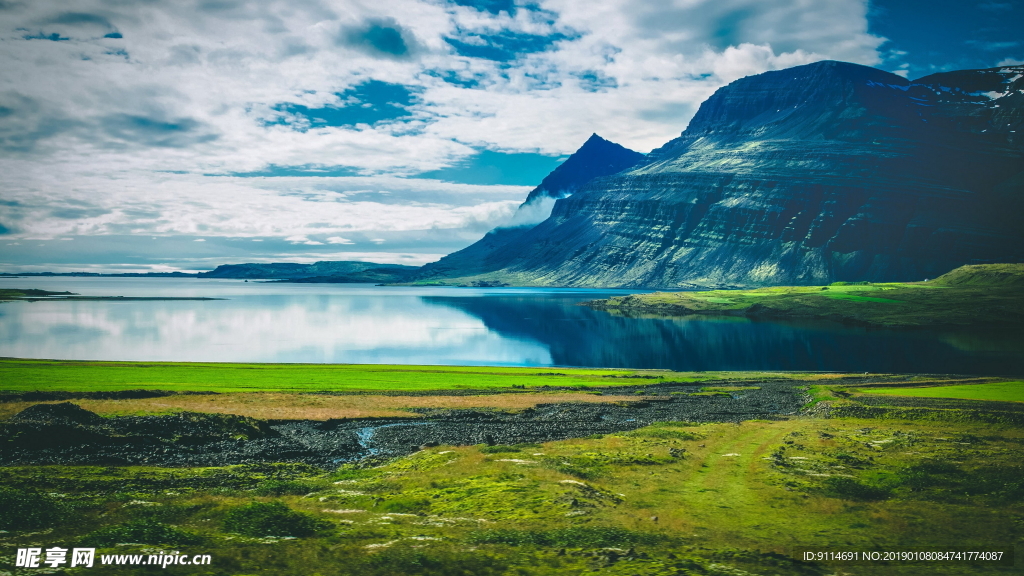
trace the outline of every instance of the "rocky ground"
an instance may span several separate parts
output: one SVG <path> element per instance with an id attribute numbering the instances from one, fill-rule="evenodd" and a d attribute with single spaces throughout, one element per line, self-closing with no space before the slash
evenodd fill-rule
<path id="1" fill-rule="evenodd" d="M 544 404 L 518 413 L 474 410 L 424 410 L 419 418 L 310 421 L 267 421 L 237 416 L 183 412 L 174 415 L 101 417 L 70 402 L 32 405 L 0 426 L 0 465 L 31 464 L 151 465 L 158 466 L 213 466 L 266 462 L 301 462 L 328 469 L 359 459 L 397 456 L 435 445 L 513 444 L 568 439 L 635 429 L 658 421 L 735 422 L 759 418 L 769 419 L 797 412 L 806 399 L 802 390 L 791 382 L 763 382 L 752 388 L 698 394 L 700 387 L 682 383 L 615 387 L 616 394 L 637 394 L 638 401 L 618 404 L 594 404 L 572 403 Z"/>

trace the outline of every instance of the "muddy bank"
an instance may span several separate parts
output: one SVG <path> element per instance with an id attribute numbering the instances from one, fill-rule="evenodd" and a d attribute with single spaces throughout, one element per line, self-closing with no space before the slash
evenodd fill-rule
<path id="1" fill-rule="evenodd" d="M 762 382 L 759 389 L 697 394 L 700 386 L 672 383 L 616 389 L 617 394 L 630 390 L 644 394 L 637 401 L 619 404 L 548 403 L 517 413 L 474 410 L 423 410 L 419 418 L 312 421 L 268 421 L 229 415 L 186 413 L 164 416 L 131 416 L 104 418 L 70 403 L 34 405 L 0 425 L 0 465 L 25 464 L 70 464 L 184 466 L 214 466 L 268 462 L 299 462 L 330 469 L 346 462 L 372 457 L 389 457 L 410 453 L 425 445 L 511 444 L 557 440 L 635 429 L 658 421 L 729 422 L 760 418 L 773 418 L 797 412 L 804 401 L 802 391 L 791 382 Z"/>

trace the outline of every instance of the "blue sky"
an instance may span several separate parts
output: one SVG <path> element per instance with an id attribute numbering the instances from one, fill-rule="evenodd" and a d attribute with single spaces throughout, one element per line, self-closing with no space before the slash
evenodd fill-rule
<path id="1" fill-rule="evenodd" d="M 868 18 L 870 32 L 888 40 L 879 48 L 884 61 L 883 68 L 893 71 L 908 70 L 908 78 L 915 79 L 930 74 L 949 70 L 987 68 L 1005 64 L 1020 63 L 1024 58 L 1024 4 L 1016 0 L 991 0 L 981 1 L 947 0 L 914 1 L 900 0 L 881 0 L 870 3 Z"/>
<path id="2" fill-rule="evenodd" d="M 1024 9 L 1018 1 L 780 0 L 389 0 L 385 2 L 309 0 L 191 0 L 169 3 L 120 0 L 0 0 L 0 266 L 0 270 L 201 270 L 223 263 L 353 259 L 420 264 L 461 248 L 508 219 L 533 185 L 594 133 L 644 153 L 681 133 L 702 100 L 724 84 L 743 76 L 829 58 L 871 65 L 913 78 L 944 70 L 1024 62 Z"/>

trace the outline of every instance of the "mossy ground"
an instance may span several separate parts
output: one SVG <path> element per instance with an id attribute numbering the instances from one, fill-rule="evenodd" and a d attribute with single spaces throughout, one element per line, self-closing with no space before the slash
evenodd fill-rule
<path id="1" fill-rule="evenodd" d="M 827 546 L 864 549 L 922 545 L 1019 546 L 1024 536 L 1024 470 L 1021 465 L 1024 430 L 998 425 L 800 418 L 781 421 L 694 425 L 666 422 L 626 433 L 540 444 L 500 447 L 436 447 L 374 466 L 349 466 L 330 472 L 299 465 L 263 465 L 197 469 L 32 466 L 0 468 L 0 482 L 9 489 L 28 491 L 66 507 L 65 517 L 48 530 L 13 531 L 0 535 L 8 547 L 95 542 L 148 525 L 146 534 L 167 534 L 192 544 L 166 542 L 164 548 L 213 554 L 214 563 L 207 572 L 171 566 L 168 570 L 187 574 L 584 574 L 596 569 L 605 574 L 832 574 L 835 568 L 791 562 L 787 557 L 796 546 Z M 296 539 L 230 532 L 232 512 L 253 502 L 279 502 L 310 517 L 308 535 Z M 843 570 L 852 574 L 934 574 L 1011 573 L 1014 568 L 860 566 Z M 100 547 L 120 555 L 161 546 L 158 541 Z M 131 573 L 131 568 L 106 567 L 109 573 Z"/>
<path id="2" fill-rule="evenodd" d="M 872 386 L 943 385 L 949 388 L 996 384 L 994 379 L 963 379 L 927 376 L 806 374 L 789 376 L 808 389 L 810 414 L 782 420 L 708 424 L 665 422 L 628 432 L 571 440 L 509 446 L 435 446 L 398 459 L 369 461 L 329 471 L 298 464 L 271 463 L 209 468 L 165 468 L 109 466 L 14 466 L 0 468 L 3 501 L 49 511 L 28 524 L 7 523 L 0 569 L 17 575 L 37 572 L 10 568 L 17 547 L 99 545 L 101 554 L 126 554 L 170 550 L 213 555 L 211 567 L 170 566 L 168 573 L 215 575 L 568 575 L 597 574 L 656 576 L 682 575 L 981 574 L 1019 573 L 1020 566 L 936 565 L 837 566 L 796 562 L 790 554 L 802 546 L 821 546 L 875 550 L 914 546 L 1018 546 L 1024 542 L 1024 424 L 978 408 L 906 408 L 859 404 L 857 399 Z M 777 374 L 729 378 L 694 375 L 694 381 L 708 381 L 699 394 L 730 394 L 754 387 Z M 152 568 L 106 566 L 104 574 L 148 573 Z M 254 521 L 239 510 L 274 511 L 274 521 Z M 835 417 L 867 408 L 874 418 Z M 277 507 L 251 508 L 252 503 L 282 503 L 297 515 Z M 383 405 L 399 396 L 371 395 Z M 163 369 L 150 364 L 149 370 L 155 382 Z M 622 379 L 633 386 L 652 379 Z"/>

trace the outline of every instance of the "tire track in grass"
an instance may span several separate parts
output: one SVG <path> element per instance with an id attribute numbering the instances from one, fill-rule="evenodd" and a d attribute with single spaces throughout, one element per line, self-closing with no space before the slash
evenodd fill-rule
<path id="1" fill-rule="evenodd" d="M 714 540 L 745 541 L 764 547 L 781 545 L 783 539 L 789 541 L 795 537 L 792 528 L 795 502 L 784 493 L 772 494 L 780 489 L 766 484 L 762 478 L 766 466 L 764 458 L 790 432 L 801 427 L 797 421 L 780 421 L 772 423 L 750 422 L 732 428 L 721 426 L 717 432 L 726 436 L 716 442 L 710 437 L 703 464 L 694 476 L 691 489 L 686 491 L 685 499 L 690 501 L 684 508 L 693 512 L 694 518 L 704 530 L 698 530 Z M 782 498 L 783 502 L 772 502 Z"/>

